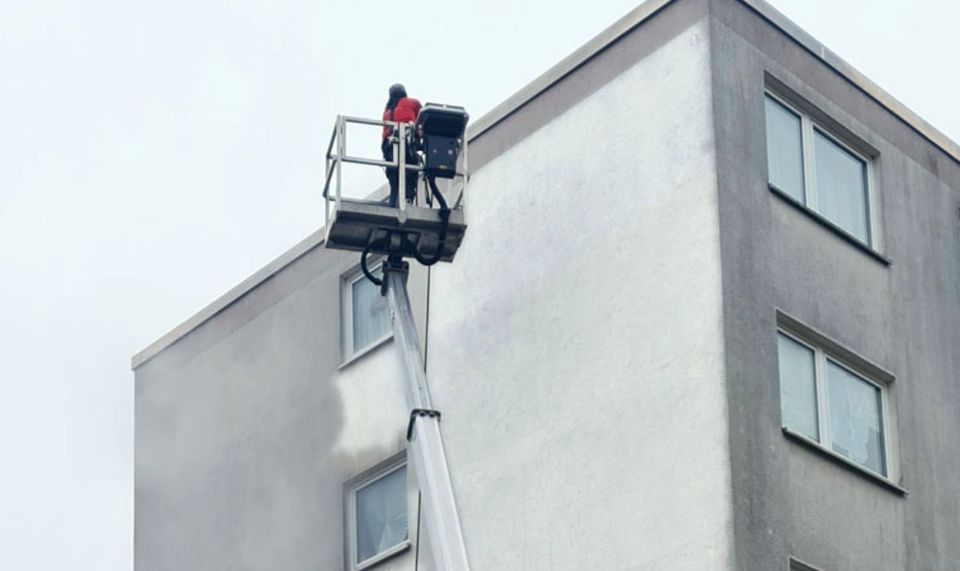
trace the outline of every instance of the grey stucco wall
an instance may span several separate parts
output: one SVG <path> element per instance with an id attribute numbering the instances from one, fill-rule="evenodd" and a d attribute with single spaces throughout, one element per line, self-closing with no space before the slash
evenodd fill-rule
<path id="1" fill-rule="evenodd" d="M 137 571 L 198 569 L 291 570 L 343 568 L 343 482 L 405 448 L 403 386 L 396 377 L 396 354 L 390 341 L 358 360 L 340 369 L 340 276 L 356 265 L 356 256 L 315 248 L 136 369 L 135 564 Z M 424 323 L 426 271 L 418 270 L 411 277 L 411 295 L 420 323 Z M 413 569 L 412 555 L 407 553 L 382 565 L 381 569 Z M 408 487 L 410 522 L 416 522 L 416 489 L 413 481 Z"/>
<path id="2" fill-rule="evenodd" d="M 960 236 L 957 217 L 960 177 L 958 163 L 737 0 L 677 0 L 472 141 L 473 177 L 467 212 L 469 231 L 456 263 L 416 272 L 410 284 L 422 337 L 429 331 L 429 373 L 443 428 L 470 556 L 475 569 L 785 569 L 790 555 L 831 571 L 868 569 L 947 570 L 960 558 L 960 401 L 956 349 L 960 342 Z M 340 277 L 357 257 L 314 248 L 136 368 L 136 569 L 343 569 L 343 482 L 402 449 L 407 413 L 392 343 L 340 368 Z M 904 497 L 784 437 L 781 432 L 775 334 L 777 308 L 893 373 L 898 481 L 911 492 Z M 779 80 L 875 149 L 885 263 L 859 250 L 767 190 L 763 104 L 765 73 Z M 375 568 L 412 570 L 412 552 Z M 415 535 L 416 482 L 409 480 L 411 534 Z"/>
<path id="3" fill-rule="evenodd" d="M 960 169 L 955 161 L 739 1 L 711 1 L 714 107 L 718 161 L 727 374 L 738 568 L 745 570 L 786 569 L 788 555 L 830 570 L 953 570 L 960 560 L 960 387 L 957 348 L 960 344 Z M 777 309 L 815 328 L 843 346 L 893 373 L 895 379 L 890 387 L 895 422 L 890 433 L 900 448 L 894 471 L 909 495 L 903 496 L 791 440 L 781 434 L 776 341 Z M 763 95 L 766 75 L 774 77 L 880 152 L 874 163 L 874 190 L 879 193 L 883 253 L 893 261 L 888 265 L 864 253 L 767 189 Z"/>
<path id="4" fill-rule="evenodd" d="M 475 569 L 730 569 L 733 552 L 722 345 L 718 229 L 709 89 L 709 39 L 705 0 L 673 4 L 544 94 L 474 141 L 475 170 L 468 207 L 469 237 L 455 264 L 432 269 L 428 365 L 437 406 L 443 411 L 448 453 L 471 558 Z M 313 250 L 137 368 L 137 464 L 136 563 L 138 571 L 169 569 L 338 569 L 342 567 L 342 483 L 353 475 L 402 448 L 406 411 L 390 344 L 339 371 L 339 278 L 356 257 Z M 411 569 L 409 553 L 376 569 Z M 433 568 L 425 556 L 420 569 Z"/>
<path id="5" fill-rule="evenodd" d="M 598 85 L 583 86 L 579 74 L 558 86 L 558 93 L 579 93 L 562 112 L 496 156 L 473 174 L 468 214 L 469 234 L 454 263 L 432 271 L 429 372 L 435 400 L 444 412 L 444 432 L 468 549 L 474 569 L 549 570 L 626 569 L 732 570 L 731 508 L 722 350 L 718 229 L 709 86 L 709 39 L 705 3 L 683 2 L 673 5 L 624 41 L 644 43 L 668 30 L 676 30 L 640 61 Z M 620 67 L 622 61 L 601 59 L 592 64 Z M 586 69 L 583 77 L 603 76 L 604 69 Z M 478 141 L 473 148 L 496 145 L 496 129 L 491 142 Z"/>

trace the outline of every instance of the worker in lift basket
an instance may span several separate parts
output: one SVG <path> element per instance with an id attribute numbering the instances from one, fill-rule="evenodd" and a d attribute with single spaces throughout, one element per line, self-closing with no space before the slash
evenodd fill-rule
<path id="1" fill-rule="evenodd" d="M 392 85 L 389 89 L 389 98 L 383 114 L 383 121 L 401 122 L 413 124 L 416 120 L 422 104 L 416 99 L 408 97 L 404 86 L 400 83 Z M 390 185 L 390 207 L 398 207 L 398 191 L 399 177 L 397 168 L 386 167 L 386 175 Z M 384 161 L 390 161 L 394 159 L 394 146 L 391 141 L 391 137 L 394 133 L 392 127 L 384 126 L 381 145 Z M 418 170 L 406 169 L 405 176 L 406 201 L 410 202 L 416 197 Z M 418 164 L 418 159 L 412 140 L 408 140 L 406 146 L 406 164 Z"/>

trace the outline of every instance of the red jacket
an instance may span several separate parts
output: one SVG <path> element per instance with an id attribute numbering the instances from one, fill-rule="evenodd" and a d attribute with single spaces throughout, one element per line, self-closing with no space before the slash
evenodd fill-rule
<path id="1" fill-rule="evenodd" d="M 397 104 L 393 110 L 385 110 L 383 116 L 383 121 L 389 121 L 409 123 L 415 122 L 421 108 L 420 102 L 413 98 L 405 97 L 398 100 Z M 391 135 L 392 128 L 388 127 L 384 127 L 382 136 L 384 140 Z"/>

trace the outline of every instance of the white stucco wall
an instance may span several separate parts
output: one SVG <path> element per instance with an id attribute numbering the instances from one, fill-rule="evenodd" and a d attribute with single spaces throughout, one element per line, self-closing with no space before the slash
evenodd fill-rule
<path id="1" fill-rule="evenodd" d="M 318 249 L 302 257 L 183 339 L 137 369 L 136 494 L 136 571 L 210 569 L 341 570 L 344 553 L 344 482 L 406 448 L 404 433 L 408 416 L 396 347 L 391 340 L 349 364 L 340 367 L 340 277 L 357 264 L 354 256 Z M 418 325 L 425 325 L 426 269 L 413 268 L 409 285 Z M 377 571 L 407 571 L 416 568 L 413 549 L 377 566 Z M 412 535 L 416 534 L 417 487 L 412 477 L 408 483 L 408 512 Z"/>
<path id="2" fill-rule="evenodd" d="M 442 411 L 446 444 L 472 563 L 475 569 L 522 570 L 644 569 L 697 570 L 732 569 L 731 503 L 721 320 L 721 286 L 707 26 L 702 20 L 473 174 L 468 201 L 468 233 L 455 263 L 435 267 L 431 289 L 429 374 L 436 404 Z"/>

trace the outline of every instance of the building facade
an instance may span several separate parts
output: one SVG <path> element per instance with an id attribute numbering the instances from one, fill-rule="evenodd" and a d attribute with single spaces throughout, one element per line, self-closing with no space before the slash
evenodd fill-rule
<path id="1" fill-rule="evenodd" d="M 760 0 L 650 0 L 471 126 L 471 182 L 466 213 L 469 230 L 454 263 L 413 269 L 410 286 L 435 405 L 443 412 L 443 432 L 467 548 L 474 570 L 947 570 L 960 565 L 960 148 Z M 196 569 L 433 569 L 419 541 L 417 485 L 405 468 L 406 405 L 385 305 L 359 274 L 358 255 L 324 249 L 319 231 L 132 359 L 136 385 L 136 476 L 135 561 L 137 571 Z"/>

